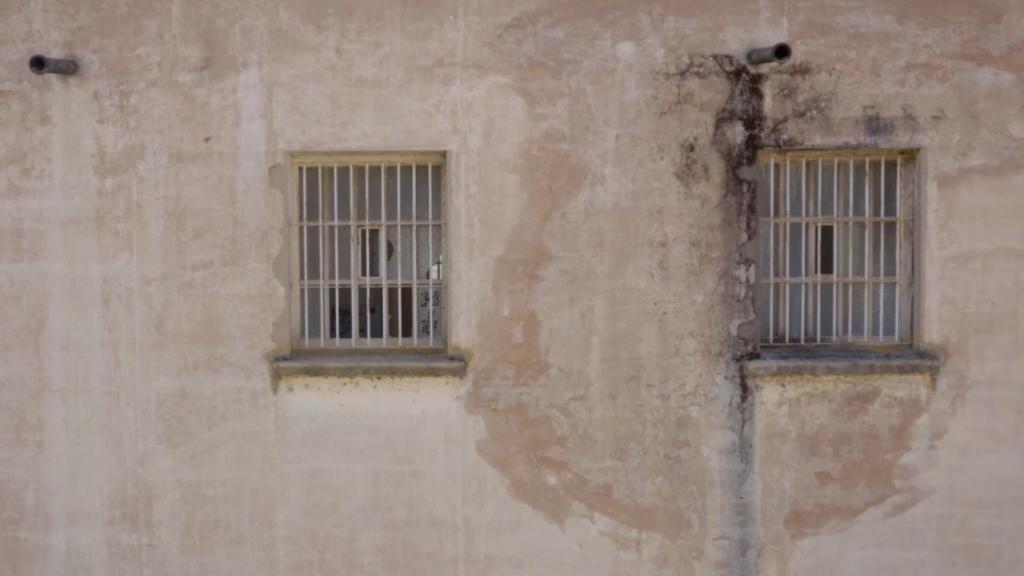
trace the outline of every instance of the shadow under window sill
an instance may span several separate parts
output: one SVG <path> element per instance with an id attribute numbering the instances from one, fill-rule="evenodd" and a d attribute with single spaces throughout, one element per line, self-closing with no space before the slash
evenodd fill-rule
<path id="1" fill-rule="evenodd" d="M 749 377 L 794 376 L 878 375 L 921 374 L 935 376 L 938 372 L 942 361 L 936 353 L 907 346 L 888 348 L 779 347 L 763 347 L 758 358 L 743 361 L 742 366 L 745 375 Z"/>
<path id="2" fill-rule="evenodd" d="M 442 351 L 430 352 L 417 351 L 413 352 L 391 351 L 372 352 L 368 351 L 350 354 L 297 354 L 273 360 L 272 367 L 278 377 L 334 377 L 341 378 L 364 377 L 460 377 L 466 374 L 467 362 L 465 358 Z"/>

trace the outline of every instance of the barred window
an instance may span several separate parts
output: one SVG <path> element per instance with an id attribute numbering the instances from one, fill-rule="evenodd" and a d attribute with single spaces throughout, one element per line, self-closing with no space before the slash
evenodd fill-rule
<path id="1" fill-rule="evenodd" d="M 293 335 L 297 348 L 316 349 L 367 347 L 372 348 L 442 347 L 445 341 L 444 230 L 444 154 L 411 153 L 407 154 L 311 154 L 292 156 L 296 264 L 293 268 Z"/>
<path id="2" fill-rule="evenodd" d="M 894 344 L 911 342 L 912 316 L 916 155 L 902 150 L 848 151 L 770 150 L 761 154 L 758 199 L 760 254 L 759 258 L 758 309 L 762 345 L 867 343 L 874 344 Z"/>

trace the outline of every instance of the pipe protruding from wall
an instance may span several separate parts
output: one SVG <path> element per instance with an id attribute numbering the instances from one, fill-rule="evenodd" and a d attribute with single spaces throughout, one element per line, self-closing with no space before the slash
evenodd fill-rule
<path id="1" fill-rule="evenodd" d="M 72 75 L 76 73 L 78 69 L 77 61 L 70 59 L 64 59 L 52 58 L 37 54 L 31 57 L 29 61 L 29 67 L 32 72 L 39 75 L 48 73 L 66 75 Z"/>
<path id="2" fill-rule="evenodd" d="M 779 63 L 787 61 L 792 56 L 792 49 L 788 43 L 778 43 L 772 46 L 753 49 L 747 53 L 747 59 L 748 63 L 754 65 L 778 62 Z"/>

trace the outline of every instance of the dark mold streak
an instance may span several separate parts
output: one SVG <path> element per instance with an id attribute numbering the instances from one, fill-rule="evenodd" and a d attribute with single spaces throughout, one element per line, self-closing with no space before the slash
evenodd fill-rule
<path id="1" fill-rule="evenodd" d="M 732 559 L 736 574 L 756 574 L 759 545 L 756 516 L 752 497 L 754 424 L 753 390 L 742 369 L 743 362 L 758 355 L 754 300 L 757 215 L 755 165 L 759 151 L 766 146 L 791 146 L 797 143 L 784 138 L 781 132 L 792 117 L 811 116 L 828 104 L 812 99 L 811 106 L 803 106 L 792 114 L 769 124 L 765 111 L 765 73 L 754 71 L 733 56 L 717 54 L 690 59 L 680 70 L 667 76 L 676 83 L 678 97 L 665 113 L 675 112 L 684 104 L 683 86 L 690 81 L 720 78 L 728 83 L 728 95 L 715 117 L 712 145 L 725 162 L 725 190 L 723 201 L 734 204 L 737 233 L 735 258 L 725 276 L 733 275 L 736 283 L 732 292 L 733 326 L 729 348 L 729 369 L 737 388 L 731 393 L 732 425 L 737 437 L 730 452 L 735 460 L 735 477 L 729 481 L 729 490 L 732 494 L 731 524 L 739 531 L 733 543 Z M 805 76 L 811 72 L 807 66 L 790 66 L 784 69 L 790 76 Z M 683 156 L 685 161 L 687 147 L 694 143 L 683 142 Z M 791 85 L 784 89 L 795 90 Z"/>

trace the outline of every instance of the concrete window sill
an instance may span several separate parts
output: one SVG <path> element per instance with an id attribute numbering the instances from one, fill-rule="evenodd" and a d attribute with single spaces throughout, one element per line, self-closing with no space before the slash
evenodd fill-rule
<path id="1" fill-rule="evenodd" d="M 888 349 L 837 349 L 815 348 L 769 348 L 762 350 L 759 358 L 748 360 L 743 363 L 744 373 L 750 377 L 785 376 L 880 375 L 905 374 L 924 374 L 933 376 L 939 372 L 940 360 L 936 354 L 910 348 Z"/>
<path id="2" fill-rule="evenodd" d="M 466 362 L 464 358 L 443 353 L 420 353 L 382 352 L 371 354 L 332 355 L 301 355 L 276 359 L 272 364 L 274 370 L 279 377 L 461 377 L 466 373 Z"/>

